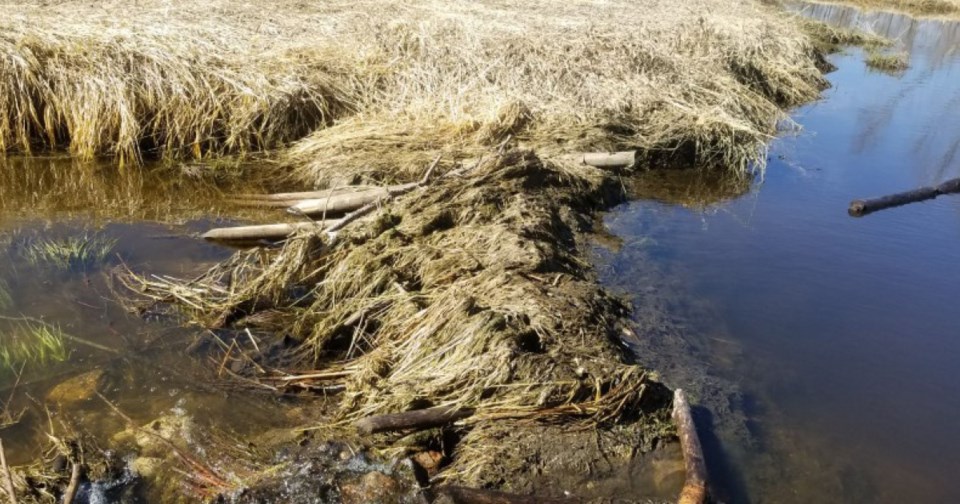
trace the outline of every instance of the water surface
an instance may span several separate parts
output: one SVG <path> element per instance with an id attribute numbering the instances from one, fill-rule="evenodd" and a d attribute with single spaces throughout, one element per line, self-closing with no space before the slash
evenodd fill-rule
<path id="1" fill-rule="evenodd" d="M 715 425 L 703 429 L 722 497 L 734 502 L 960 502 L 960 432 L 956 426 L 960 413 L 960 332 L 955 305 L 960 296 L 960 195 L 881 212 L 857 220 L 846 215 L 850 200 L 898 192 L 960 176 L 960 23 L 932 20 L 920 21 L 890 13 L 864 13 L 840 6 L 805 6 L 803 13 L 836 25 L 869 29 L 897 40 L 896 50 L 909 51 L 911 68 L 897 76 L 869 70 L 859 49 L 830 57 L 839 70 L 828 76 L 832 86 L 819 101 L 793 113 L 803 132 L 775 141 L 763 180 L 734 201 L 704 206 L 703 200 L 731 198 L 699 189 L 699 203 L 671 197 L 634 202 L 618 209 L 605 222 L 624 242 L 618 250 L 601 252 L 601 267 L 607 284 L 632 293 L 638 304 L 642 338 L 666 340 L 671 331 L 684 334 L 683 345 L 641 344 L 642 357 L 662 365 L 670 385 L 692 388 L 711 411 L 702 416 Z M 649 302 L 658 302 L 671 316 L 668 321 L 643 318 Z M 696 384 L 675 362 L 707 369 Z M 740 429 L 723 427 L 732 418 L 742 423 Z M 690 187 L 704 186 L 701 178 L 689 177 Z M 657 298 L 645 294 L 652 289 L 662 291 Z"/>

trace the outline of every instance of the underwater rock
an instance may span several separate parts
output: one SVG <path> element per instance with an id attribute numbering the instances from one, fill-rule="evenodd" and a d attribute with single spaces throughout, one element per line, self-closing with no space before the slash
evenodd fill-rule
<path id="1" fill-rule="evenodd" d="M 64 404 L 65 403 L 73 403 L 85 401 L 93 397 L 96 393 L 104 371 L 100 369 L 96 369 L 70 378 L 54 386 L 47 394 L 46 399 L 49 402 Z"/>

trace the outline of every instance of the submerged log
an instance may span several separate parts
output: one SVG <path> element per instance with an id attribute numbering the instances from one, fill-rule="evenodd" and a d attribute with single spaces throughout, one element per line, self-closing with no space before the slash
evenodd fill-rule
<path id="1" fill-rule="evenodd" d="M 442 497 L 434 502 L 445 502 L 453 504 L 573 504 L 581 502 L 578 498 L 549 498 L 511 494 L 495 491 L 453 486 L 446 486 L 437 490 L 438 495 Z"/>
<path id="2" fill-rule="evenodd" d="M 356 192 L 336 194 L 325 197 L 300 201 L 290 207 L 290 213 L 301 214 L 311 216 L 340 214 L 353 211 L 380 200 L 409 192 L 420 185 L 415 183 L 396 186 L 374 188 Z"/>
<path id="3" fill-rule="evenodd" d="M 848 214 L 855 217 L 860 217 L 881 210 L 933 199 L 941 195 L 947 194 L 960 193 L 960 178 L 946 181 L 936 186 L 925 187 L 872 199 L 863 200 L 859 199 L 851 202 L 848 210 Z"/>
<path id="4" fill-rule="evenodd" d="M 584 164 L 596 167 L 626 167 L 633 166 L 636 161 L 636 151 L 625 151 L 621 152 L 597 153 L 583 153 L 580 160 Z"/>
<path id="5" fill-rule="evenodd" d="M 205 240 L 223 242 L 246 242 L 262 240 L 272 241 L 286 238 L 302 230 L 314 229 L 319 230 L 331 227 L 337 224 L 339 220 L 329 220 L 322 222 L 304 222 L 243 226 L 213 229 L 202 235 Z"/>
<path id="6" fill-rule="evenodd" d="M 443 426 L 471 416 L 475 411 L 471 409 L 462 409 L 447 407 L 437 407 L 398 413 L 370 416 L 357 421 L 355 425 L 360 432 L 367 435 L 376 433 L 412 429 L 419 430 Z"/>
<path id="7" fill-rule="evenodd" d="M 686 478 L 678 500 L 678 504 L 703 504 L 707 502 L 707 477 L 705 464 L 699 439 L 692 418 L 689 405 L 683 390 L 677 389 L 674 394 L 672 416 L 676 426 L 684 459 Z"/>

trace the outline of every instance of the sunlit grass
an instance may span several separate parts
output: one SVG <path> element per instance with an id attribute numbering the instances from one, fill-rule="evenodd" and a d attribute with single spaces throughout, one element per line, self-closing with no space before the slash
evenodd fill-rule
<path id="1" fill-rule="evenodd" d="M 116 244 L 116 240 L 95 236 L 83 235 L 57 239 L 41 238 L 27 244 L 21 253 L 33 266 L 51 266 L 60 270 L 85 269 L 95 266 L 104 262 Z"/>
<path id="2" fill-rule="evenodd" d="M 11 325 L 4 329 L 0 329 L 0 367 L 16 370 L 20 369 L 23 365 L 44 364 L 64 361 L 68 356 L 68 350 L 65 344 L 65 336 L 59 327 L 48 324 L 24 321 Z"/>

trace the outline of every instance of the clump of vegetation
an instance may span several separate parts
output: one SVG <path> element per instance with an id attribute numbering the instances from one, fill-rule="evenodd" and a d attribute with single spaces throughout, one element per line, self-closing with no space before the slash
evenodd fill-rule
<path id="1" fill-rule="evenodd" d="M 30 263 L 36 266 L 51 266 L 62 271 L 75 270 L 85 270 L 105 262 L 117 241 L 98 235 L 82 235 L 56 239 L 52 238 L 39 238 L 25 244 L 22 254 Z"/>
<path id="2" fill-rule="evenodd" d="M 868 51 L 865 62 L 868 67 L 886 73 L 899 73 L 905 71 L 909 65 L 908 54 L 903 52 L 897 53 L 885 53 L 877 51 Z"/>
<path id="3" fill-rule="evenodd" d="M 0 367 L 17 371 L 25 364 L 43 364 L 64 361 L 68 356 L 68 350 L 65 341 L 66 337 L 59 327 L 44 323 L 29 321 L 20 321 L 0 329 Z"/>
<path id="4" fill-rule="evenodd" d="M 874 50 L 892 45 L 892 40 L 860 30 L 836 27 L 821 21 L 800 18 L 799 22 L 806 33 L 810 36 L 823 53 L 829 53 L 838 51 L 845 46 L 858 46 Z"/>

